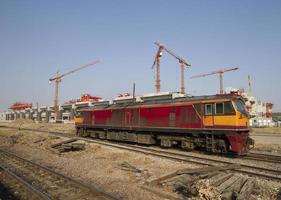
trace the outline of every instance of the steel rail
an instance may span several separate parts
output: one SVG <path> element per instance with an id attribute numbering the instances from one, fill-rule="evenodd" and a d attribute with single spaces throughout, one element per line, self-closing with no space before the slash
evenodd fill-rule
<path id="1" fill-rule="evenodd" d="M 0 169 L 4 171 L 4 173 L 8 174 L 8 175 L 14 179 L 22 185 L 29 191 L 33 193 L 35 195 L 40 199 L 47 200 L 52 200 L 52 198 L 48 195 L 42 192 L 37 189 L 31 184 L 30 184 L 20 177 L 18 176 L 14 173 L 5 167 L 1 164 L 0 165 Z"/>
<path id="2" fill-rule="evenodd" d="M 250 153 L 248 154 L 244 157 L 241 159 L 246 160 L 252 160 L 266 162 L 277 164 L 281 164 L 281 156 L 274 155 L 270 155 L 255 153 Z"/>
<path id="3" fill-rule="evenodd" d="M 89 194 L 90 197 L 102 197 L 105 199 L 120 199 L 100 189 L 96 186 L 77 179 L 68 177 L 69 176 L 64 175 L 44 166 L 29 160 L 23 158 L 15 154 L 2 149 L 0 149 L 0 154 L 4 155 L 6 158 L 14 159 L 23 163 L 27 163 L 30 167 L 34 167 L 40 170 L 42 170 L 52 175 L 54 175 L 61 178 L 61 180 L 69 181 L 70 185 L 74 185 L 83 190 L 85 192 L 81 191 L 83 195 L 88 194 Z M 44 194 L 50 198 L 48 199 L 55 199 L 45 191 L 39 191 L 43 194 Z M 4 167 L 7 171 L 8 167 Z M 2 163 L 2 167 L 3 169 L 3 164 Z M 3 155 L 2 158 L 3 160 Z"/>

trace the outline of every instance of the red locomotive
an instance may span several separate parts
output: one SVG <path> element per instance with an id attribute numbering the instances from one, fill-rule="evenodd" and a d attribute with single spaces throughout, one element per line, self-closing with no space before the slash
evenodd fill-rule
<path id="1" fill-rule="evenodd" d="M 235 94 L 192 97 L 181 96 L 176 93 L 167 93 L 159 95 L 149 95 L 136 98 L 128 97 L 121 97 L 112 101 L 95 102 L 92 108 L 81 110 L 75 119 L 77 134 L 83 136 L 89 136 L 102 139 L 125 141 L 148 145 L 153 144 L 159 145 L 163 147 L 169 147 L 176 146 L 186 150 L 203 149 L 209 152 L 220 152 L 225 153 L 232 152 L 238 155 L 243 155 L 247 153 L 254 142 L 249 136 L 249 120 L 243 99 Z"/>

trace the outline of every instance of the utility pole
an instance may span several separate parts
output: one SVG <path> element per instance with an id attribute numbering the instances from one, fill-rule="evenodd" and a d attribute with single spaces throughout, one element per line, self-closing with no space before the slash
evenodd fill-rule
<path id="1" fill-rule="evenodd" d="M 135 92 L 135 83 L 133 83 L 133 103 L 137 102 L 136 101 Z"/>
<path id="2" fill-rule="evenodd" d="M 37 118 L 37 122 L 39 122 L 39 105 L 37 101 L 36 105 L 37 109 L 37 113 L 36 118 Z"/>

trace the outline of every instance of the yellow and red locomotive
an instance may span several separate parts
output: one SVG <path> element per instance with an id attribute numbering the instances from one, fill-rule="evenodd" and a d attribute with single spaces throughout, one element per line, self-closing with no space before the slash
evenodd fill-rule
<path id="1" fill-rule="evenodd" d="M 155 144 L 164 147 L 169 147 L 176 146 L 186 150 L 203 149 L 209 152 L 221 152 L 225 153 L 232 152 L 238 155 L 243 155 L 247 153 L 254 142 L 249 136 L 249 119 L 243 99 L 239 95 L 232 94 L 205 96 L 193 97 L 181 96 L 177 96 L 172 93 L 161 95 L 144 96 L 137 99 L 132 97 L 109 102 L 110 101 L 96 102 L 92 108 L 84 109 L 80 110 L 75 119 L 77 134 L 81 136 L 89 136 L 102 139 L 125 141 L 148 145 Z"/>

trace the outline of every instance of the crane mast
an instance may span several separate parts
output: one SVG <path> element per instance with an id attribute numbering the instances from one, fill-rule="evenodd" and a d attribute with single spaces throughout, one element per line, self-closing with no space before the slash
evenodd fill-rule
<path id="1" fill-rule="evenodd" d="M 160 86 L 161 88 L 160 81 L 160 58 L 162 55 L 162 51 L 163 47 L 159 47 L 155 57 L 154 63 L 153 63 L 152 67 L 153 69 L 156 64 L 156 84 L 155 82 L 156 92 L 159 93 L 160 91 Z"/>
<path id="2" fill-rule="evenodd" d="M 60 75 L 58 71 L 55 76 L 49 79 L 50 82 L 55 82 L 55 89 L 54 106 L 54 111 L 57 121 L 59 118 L 58 100 L 59 98 L 59 85 L 63 78 L 64 77 L 71 74 L 81 70 L 85 68 L 96 64 L 100 62 L 99 60 L 83 65 L 70 71 Z"/>
<path id="3" fill-rule="evenodd" d="M 253 95 L 252 88 L 252 82 L 249 74 L 248 77 L 248 92 L 251 97 Z"/>
<path id="4" fill-rule="evenodd" d="M 224 73 L 227 72 L 234 71 L 239 69 L 239 67 L 236 67 L 232 68 L 228 68 L 222 69 L 208 73 L 198 75 L 190 77 L 191 79 L 196 78 L 204 77 L 207 76 L 215 74 L 219 74 L 220 86 L 220 94 L 223 94 L 224 92 L 224 85 L 223 87 L 224 82 L 223 77 L 224 79 Z"/>
<path id="5" fill-rule="evenodd" d="M 186 60 L 179 56 L 169 49 L 164 45 L 158 42 L 153 43 L 158 46 L 158 50 L 156 54 L 154 62 L 152 67 L 154 67 L 156 64 L 156 85 L 155 83 L 156 88 L 156 92 L 159 93 L 160 91 L 160 59 L 162 55 L 162 51 L 164 50 L 165 51 L 172 56 L 178 60 L 180 64 L 181 70 L 181 80 L 180 85 L 181 83 L 181 88 L 180 90 L 182 94 L 185 94 L 184 79 L 184 66 L 189 67 L 191 66 Z"/>

